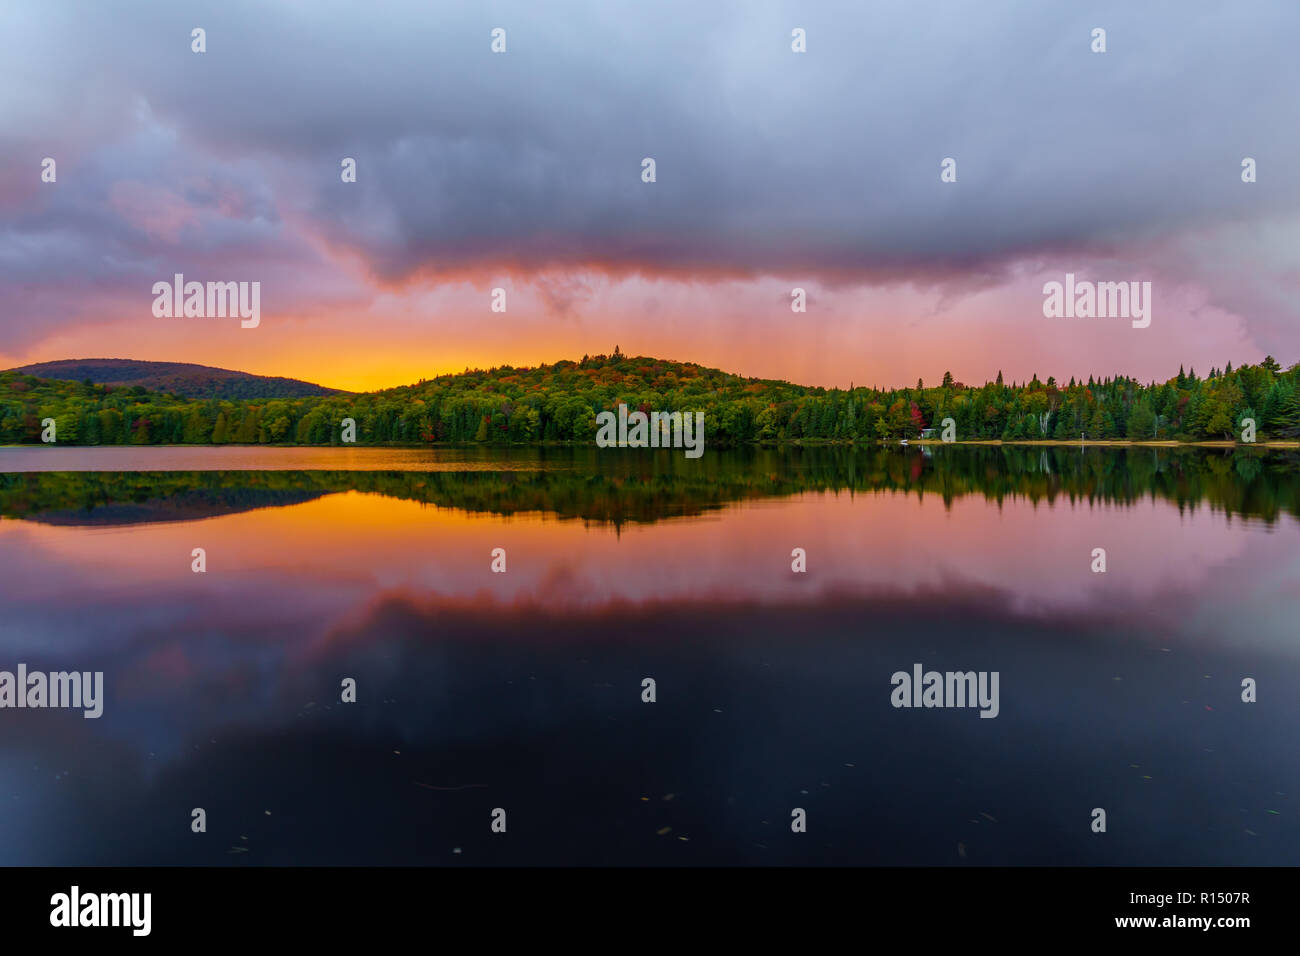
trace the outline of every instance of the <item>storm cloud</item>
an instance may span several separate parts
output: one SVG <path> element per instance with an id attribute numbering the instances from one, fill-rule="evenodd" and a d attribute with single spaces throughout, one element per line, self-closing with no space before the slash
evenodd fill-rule
<path id="1" fill-rule="evenodd" d="M 585 3 L 281 2 L 46 4 L 21 0 L 0 11 L 0 283 L 7 289 L 6 347 L 121 301 L 139 309 L 141 287 L 174 272 L 264 276 L 264 287 L 301 308 L 367 305 L 379 291 L 501 275 L 540 281 L 547 306 L 564 315 L 583 303 L 588 276 L 702 282 L 793 276 L 832 289 L 911 284 L 949 301 L 1053 268 L 1112 267 L 1114 275 L 1199 282 L 1210 306 L 1247 319 L 1254 340 L 1294 352 L 1300 211 L 1298 105 L 1300 8 L 1280 0 L 1212 8 L 1176 3 Z M 43 156 L 59 159 L 57 188 L 38 182 Z M 1239 166 L 1246 155 L 1258 161 L 1259 182 L 1243 185 Z M 357 159 L 358 183 L 340 183 L 341 158 Z M 507 30 L 507 53 L 490 52 L 490 30 Z M 957 183 L 940 182 L 940 160 L 957 160 Z M 207 53 L 190 52 L 190 30 L 206 29 Z M 807 54 L 791 53 L 791 29 L 807 31 Z M 641 182 L 642 158 L 656 159 L 657 182 Z M 1094 27 L 1107 30 L 1107 53 L 1091 52 Z"/>

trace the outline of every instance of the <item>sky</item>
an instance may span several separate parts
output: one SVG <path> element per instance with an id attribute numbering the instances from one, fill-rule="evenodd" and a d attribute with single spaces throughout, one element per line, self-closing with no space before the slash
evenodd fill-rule
<path id="1" fill-rule="evenodd" d="M 743 374 L 826 386 L 935 384 L 946 370 L 962 381 L 1126 374 L 1147 380 L 1275 355 L 1285 367 L 1300 360 L 1300 5 L 1284 0 L 1231 3 L 777 2 L 501 2 L 242 0 L 187 3 L 9 0 L 0 7 L 0 368 L 54 359 L 106 357 L 195 362 L 358 390 L 396 385 L 467 367 L 526 366 L 614 351 L 696 362 Z M 260 282 L 261 323 L 244 329 L 237 318 L 155 317 L 152 286 L 179 273 L 188 281 Z M 1043 285 L 1069 273 L 1079 280 L 1151 282 L 1151 320 L 1045 317 Z M 792 312 L 792 289 L 805 289 L 807 312 Z M 342 159 L 356 160 L 356 182 L 342 181 Z M 506 312 L 492 312 L 493 289 L 505 289 Z M 192 29 L 205 30 L 206 52 L 192 51 Z M 1256 182 L 1242 182 L 1244 158 L 1255 160 Z M 493 53 L 493 29 L 505 30 L 505 53 Z M 955 159 L 956 182 L 940 179 L 946 158 Z M 792 51 L 793 30 L 804 30 L 807 52 Z M 42 181 L 44 159 L 55 159 L 56 181 Z M 1105 29 L 1106 52 L 1093 52 L 1095 28 Z M 643 182 L 644 158 L 655 159 L 655 182 Z"/>

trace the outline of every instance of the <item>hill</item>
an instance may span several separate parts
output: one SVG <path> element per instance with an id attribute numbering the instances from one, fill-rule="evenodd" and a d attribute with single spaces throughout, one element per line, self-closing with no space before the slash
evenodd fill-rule
<path id="1" fill-rule="evenodd" d="M 339 394 L 338 390 L 290 378 L 265 376 L 189 363 L 128 360 L 124 359 L 78 359 L 37 363 L 10 370 L 42 378 L 141 388 L 196 399 L 254 399 L 315 397 Z"/>
<path id="2" fill-rule="evenodd" d="M 868 443 L 918 437 L 924 429 L 945 426 L 958 441 L 1081 440 L 1236 441 L 1252 420 L 1259 440 L 1295 439 L 1300 433 L 1300 362 L 1285 370 L 1270 356 L 1258 364 L 1212 368 L 1204 379 L 1190 369 L 1162 383 L 1115 377 L 1004 383 L 1002 376 L 978 386 L 958 383 L 947 373 L 938 385 L 909 388 L 824 388 L 740 376 L 690 363 L 620 353 L 527 368 L 500 367 L 439 376 L 410 385 L 371 392 L 282 397 L 191 399 L 132 386 L 41 378 L 15 371 L 0 372 L 0 444 L 41 442 L 48 420 L 54 419 L 59 444 L 246 444 L 271 443 L 336 444 L 343 440 L 344 422 L 358 444 L 474 443 L 498 445 L 595 441 L 597 413 L 625 404 L 634 411 L 703 411 L 709 447 L 798 442 Z"/>

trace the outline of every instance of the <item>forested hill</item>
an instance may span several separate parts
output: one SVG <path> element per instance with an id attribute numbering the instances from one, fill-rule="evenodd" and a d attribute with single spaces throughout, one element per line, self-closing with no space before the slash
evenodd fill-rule
<path id="1" fill-rule="evenodd" d="M 336 394 L 337 390 L 290 378 L 265 376 L 189 363 L 142 361 L 122 359 L 78 359 L 47 362 L 20 367 L 12 370 L 36 377 L 140 388 L 191 398 L 250 399 L 320 396 Z"/>
<path id="2" fill-rule="evenodd" d="M 134 443 L 331 443 L 340 441 L 343 418 L 355 419 L 358 443 L 476 442 L 493 444 L 594 440 L 597 413 L 624 404 L 643 411 L 704 411 L 706 440 L 710 446 L 795 441 L 865 442 L 909 438 L 951 416 L 958 440 L 1109 439 L 1199 440 L 1239 439 L 1242 418 L 1256 420 L 1259 440 L 1300 437 L 1300 363 L 1284 371 L 1271 356 L 1256 365 L 1214 367 L 1203 379 L 1190 369 L 1162 382 L 1142 383 L 1124 376 L 1059 383 L 1055 378 L 1005 383 L 1000 372 L 994 381 L 967 387 L 946 374 L 941 383 L 898 389 L 828 389 L 744 377 L 687 363 L 616 352 L 526 369 L 504 367 L 453 374 L 370 393 L 278 398 L 192 400 L 144 389 L 41 379 L 15 371 L 0 373 L 0 443 L 39 443 L 44 419 L 55 418 L 59 444 Z"/>

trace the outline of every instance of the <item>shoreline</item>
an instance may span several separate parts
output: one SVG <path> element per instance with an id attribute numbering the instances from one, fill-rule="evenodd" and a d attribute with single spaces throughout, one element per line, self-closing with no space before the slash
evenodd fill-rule
<path id="1" fill-rule="evenodd" d="M 119 443 L 104 444 L 38 443 L 0 444 L 0 449 L 57 447 L 68 448 L 341 448 L 349 449 L 372 448 L 508 449 L 597 447 L 594 443 L 567 441 L 544 441 L 523 443 L 437 442 L 297 443 L 151 443 L 147 444 Z M 906 446 L 944 446 L 1133 447 L 1246 449 L 1253 448 L 1292 450 L 1300 449 L 1300 439 L 1278 439 L 1248 443 L 1222 440 L 1208 441 L 1102 439 L 1082 440 L 1013 440 L 991 439 L 945 441 L 919 438 L 906 440 Z M 813 439 L 778 442 L 758 442 L 714 446 L 722 449 L 812 447 L 855 448 L 903 447 L 903 440 L 895 439 L 864 442 Z"/>
<path id="2" fill-rule="evenodd" d="M 1239 448 L 1271 448 L 1300 449 L 1300 439 L 1290 439 L 1269 440 L 1250 443 L 1224 440 L 1205 440 L 1193 441 L 1106 439 L 1082 440 L 1008 440 L 994 439 L 945 442 L 933 439 L 908 439 L 908 445 L 997 445 L 1062 446 L 1170 447 Z"/>

